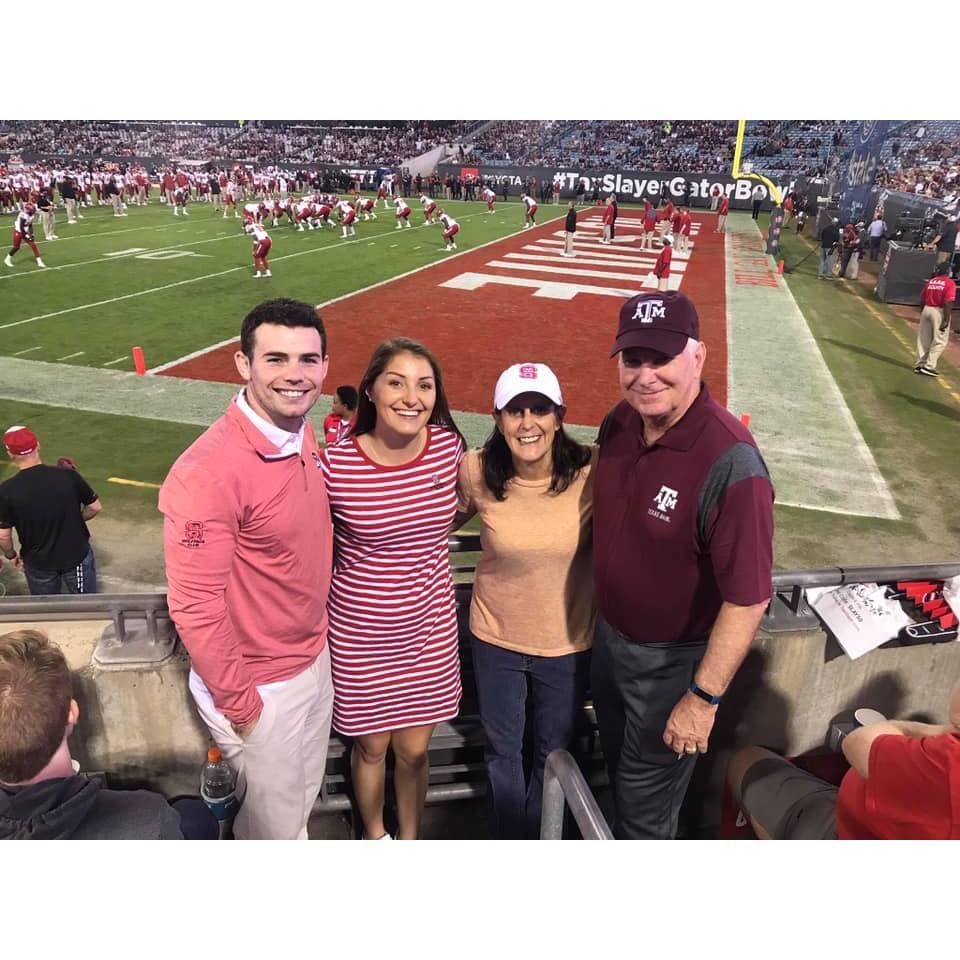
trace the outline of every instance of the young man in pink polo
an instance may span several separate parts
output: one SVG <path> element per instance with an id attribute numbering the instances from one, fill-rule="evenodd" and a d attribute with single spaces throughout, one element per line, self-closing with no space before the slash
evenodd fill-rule
<path id="1" fill-rule="evenodd" d="M 173 464 L 160 493 L 170 614 L 192 659 L 189 687 L 202 717 L 223 754 L 236 771 L 243 801 L 233 829 L 237 839 L 307 839 L 307 821 L 324 776 L 333 698 L 328 647 L 326 604 L 332 565 L 332 528 L 316 438 L 306 416 L 319 396 L 328 365 L 325 328 L 312 306 L 279 298 L 258 305 L 244 319 L 235 363 L 245 385 L 224 414 Z"/>

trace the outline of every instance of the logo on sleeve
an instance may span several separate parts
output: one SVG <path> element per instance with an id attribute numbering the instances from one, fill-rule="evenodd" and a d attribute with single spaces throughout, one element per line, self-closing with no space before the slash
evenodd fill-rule
<path id="1" fill-rule="evenodd" d="M 180 541 L 183 546 L 192 549 L 198 548 L 205 543 L 204 536 L 204 527 L 203 522 L 195 521 L 187 521 L 184 526 L 184 538 Z"/>
<path id="2" fill-rule="evenodd" d="M 667 511 L 672 511 L 676 508 L 678 500 L 678 491 L 662 484 L 659 493 L 652 499 L 657 509 L 652 507 L 648 508 L 648 515 L 653 516 L 667 523 L 671 523 L 671 516 Z"/>

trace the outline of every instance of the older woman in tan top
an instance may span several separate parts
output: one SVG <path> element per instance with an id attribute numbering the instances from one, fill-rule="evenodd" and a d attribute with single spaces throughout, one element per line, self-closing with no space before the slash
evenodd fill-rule
<path id="1" fill-rule="evenodd" d="M 592 486 L 596 452 L 573 441 L 563 430 L 564 407 L 559 381 L 547 365 L 527 362 L 506 369 L 497 382 L 494 401 L 495 428 L 482 449 L 469 452 L 460 466 L 458 524 L 477 513 L 481 520 L 482 554 L 476 569 L 470 618 L 473 657 L 482 721 L 487 741 L 486 758 L 496 836 L 506 840 L 538 837 L 545 756 L 553 749 L 569 747 L 586 691 L 594 620 L 591 542 Z M 527 715 L 531 718 L 532 765 L 529 777 L 524 774 L 523 747 Z"/>

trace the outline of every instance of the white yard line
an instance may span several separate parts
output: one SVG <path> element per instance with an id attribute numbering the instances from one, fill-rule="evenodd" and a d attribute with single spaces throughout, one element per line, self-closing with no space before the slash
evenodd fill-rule
<path id="1" fill-rule="evenodd" d="M 125 360 L 132 359 L 125 355 L 112 360 L 107 362 L 102 365 L 105 367 L 110 366 L 117 363 L 121 362 Z"/>
<path id="2" fill-rule="evenodd" d="M 18 351 L 12 354 L 12 356 L 21 356 L 27 353 L 42 349 L 42 345 L 38 345 L 33 347 L 27 348 L 23 350 Z"/>
<path id="3" fill-rule="evenodd" d="M 736 414 L 750 413 L 753 432 L 772 473 L 778 504 L 840 514 L 897 519 L 901 517 L 890 490 L 784 278 L 770 266 L 773 285 L 736 284 L 736 266 L 751 276 L 773 261 L 762 252 L 762 238 L 755 221 L 731 217 L 725 239 L 728 348 L 728 408 Z"/>
<path id="4" fill-rule="evenodd" d="M 84 355 L 85 351 L 79 351 L 59 358 L 55 358 L 54 362 L 58 362 L 71 359 L 79 356 Z"/>
<path id="5" fill-rule="evenodd" d="M 53 272 L 101 263 L 110 263 L 142 256 L 146 254 L 215 242 L 230 238 L 243 239 L 240 235 L 233 232 L 229 232 L 210 238 L 195 240 L 178 244 L 168 245 L 152 248 L 139 248 L 129 252 L 125 251 L 115 254 L 108 254 L 92 260 L 75 262 L 54 267 L 48 267 L 42 271 L 31 271 L 26 273 L 8 274 L 0 277 L 0 281 L 5 280 L 11 280 L 36 275 L 43 273 L 48 274 Z"/>

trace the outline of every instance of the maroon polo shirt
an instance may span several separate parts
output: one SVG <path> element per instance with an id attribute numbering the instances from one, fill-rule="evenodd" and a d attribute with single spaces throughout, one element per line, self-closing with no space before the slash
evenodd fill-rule
<path id="1" fill-rule="evenodd" d="M 707 639 L 723 601 L 746 606 L 769 600 L 772 593 L 773 488 L 765 464 L 748 429 L 712 399 L 705 384 L 686 414 L 653 445 L 645 445 L 641 416 L 623 400 L 609 413 L 601 427 L 599 460 L 595 474 L 593 521 L 595 599 L 600 616 L 627 637 L 641 643 L 690 642 Z"/>

